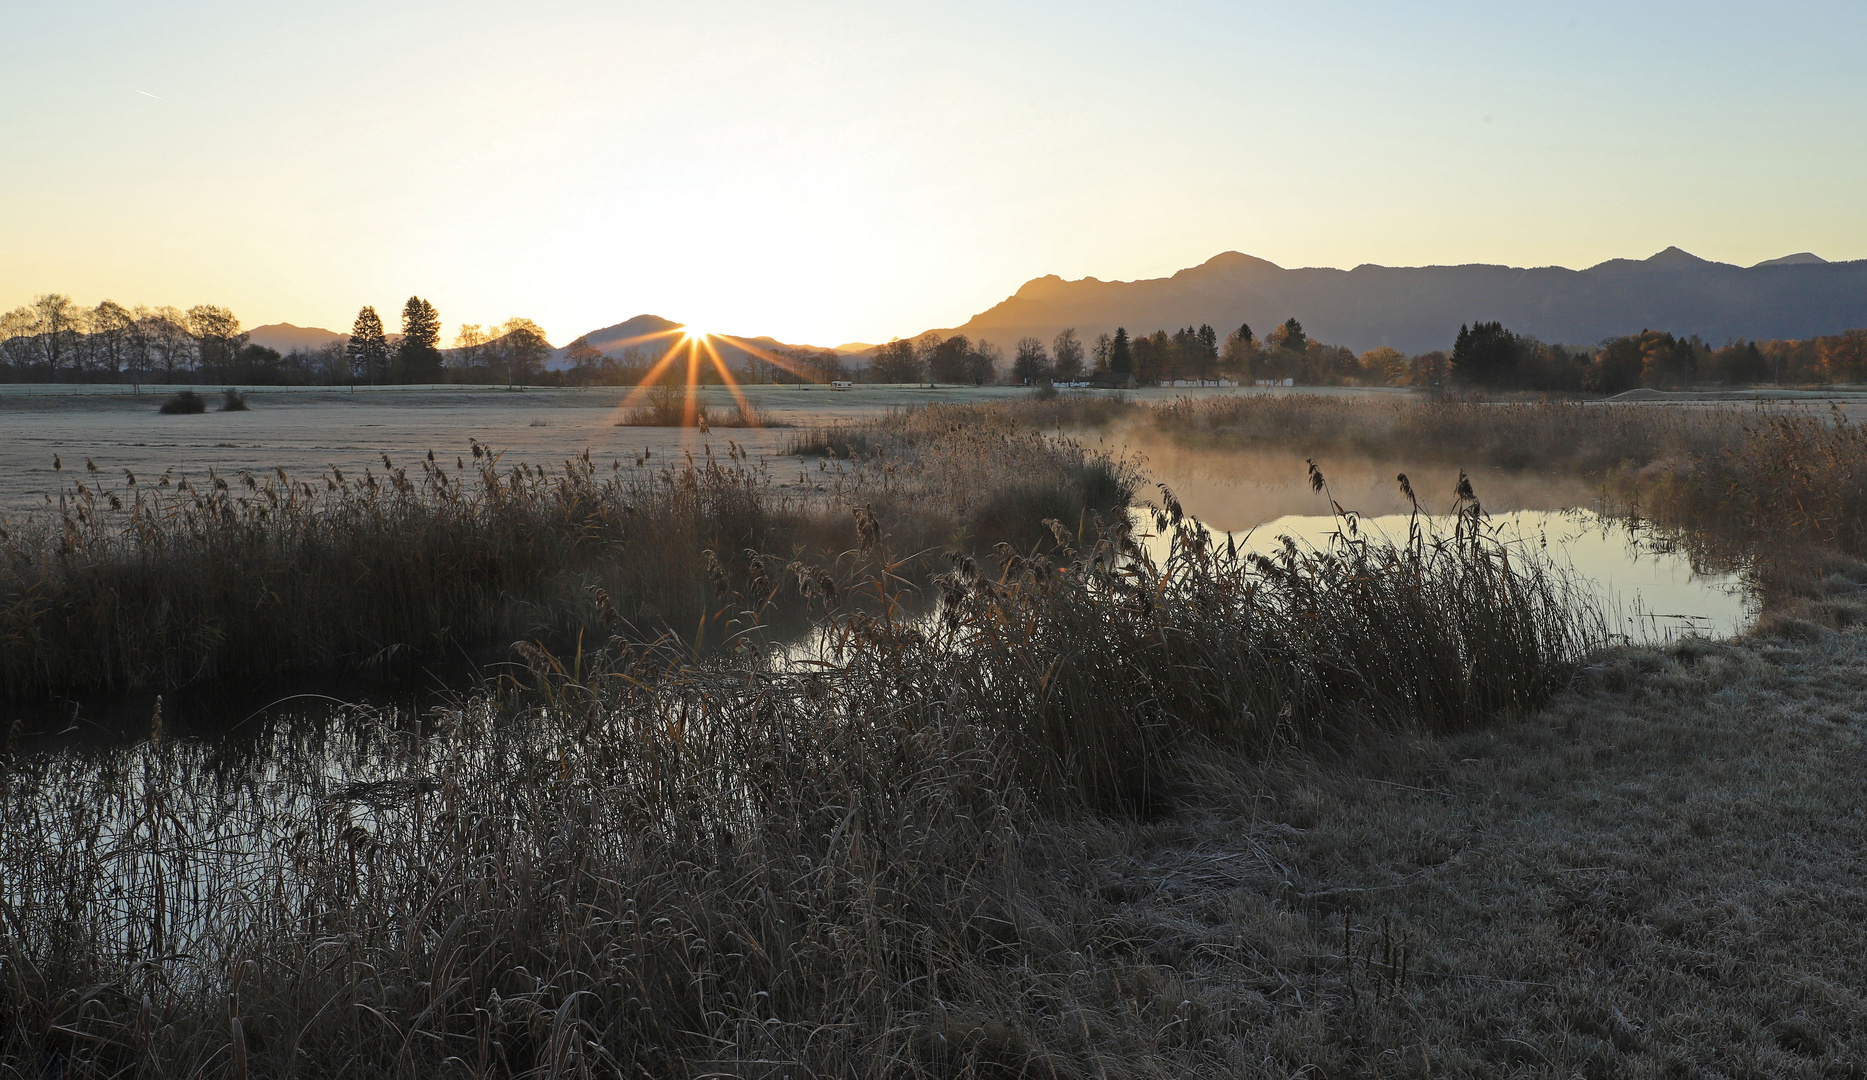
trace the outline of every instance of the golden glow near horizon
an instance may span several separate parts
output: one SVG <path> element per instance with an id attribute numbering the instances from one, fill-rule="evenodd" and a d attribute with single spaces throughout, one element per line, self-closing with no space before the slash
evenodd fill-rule
<path id="1" fill-rule="evenodd" d="M 433 301 L 449 327 L 527 316 L 559 343 L 643 313 L 816 347 L 878 341 L 960 323 L 1040 276 L 1162 277 L 1232 248 L 1293 267 L 1485 262 L 1579 267 L 1674 246 L 1741 265 L 1806 249 L 1830 259 L 1867 257 L 1867 67 L 1853 53 L 1867 36 L 1867 4 L 1678 7 L 1655 0 L 1464 6 L 1388 0 L 1126 6 L 1049 0 L 646 4 L 567 0 L 532 6 L 475 4 L 463 15 L 432 0 L 384 0 L 364 6 L 98 2 L 15 6 L 0 83 L 0 205 L 10 208 L 0 266 L 0 311 L 56 291 L 83 303 L 224 304 L 249 325 L 284 322 L 345 331 L 365 303 L 391 318 L 411 293 Z M 215 64 L 175 65 L 176 55 L 216 56 Z"/>
<path id="2" fill-rule="evenodd" d="M 732 396 L 743 418 L 750 421 L 754 413 L 729 365 L 721 356 L 714 341 L 723 341 L 759 360 L 800 376 L 809 376 L 805 370 L 789 358 L 770 351 L 752 342 L 728 335 L 715 335 L 693 325 L 629 340 L 630 345 L 644 345 L 661 342 L 667 345 L 661 356 L 611 414 L 609 423 L 618 422 L 656 388 L 668 385 L 666 376 L 671 369 L 683 372 L 679 384 L 684 392 L 682 424 L 684 429 L 697 427 L 701 374 L 710 367 Z"/>

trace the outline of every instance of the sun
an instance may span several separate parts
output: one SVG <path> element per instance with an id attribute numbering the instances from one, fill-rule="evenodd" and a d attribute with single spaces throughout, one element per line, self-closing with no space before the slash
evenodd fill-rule
<path id="1" fill-rule="evenodd" d="M 699 341 L 704 340 L 712 336 L 708 331 L 696 325 L 690 324 L 682 327 L 682 332 L 686 341 Z"/>

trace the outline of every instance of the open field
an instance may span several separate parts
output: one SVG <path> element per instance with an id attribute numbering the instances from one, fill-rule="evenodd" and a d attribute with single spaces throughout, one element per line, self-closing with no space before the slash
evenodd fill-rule
<path id="1" fill-rule="evenodd" d="M 158 415 L 166 390 L 148 386 L 137 396 L 118 387 L 18 385 L 0 388 L 0 514 L 46 505 L 46 496 L 57 497 L 53 455 L 79 467 L 87 456 L 117 477 L 124 469 L 155 476 L 174 466 L 177 477 L 204 482 L 206 471 L 311 474 L 332 466 L 357 473 L 384 454 L 408 462 L 431 451 L 446 458 L 465 453 L 471 438 L 509 451 L 515 459 L 548 466 L 588 450 L 601 464 L 629 459 L 646 448 L 661 457 L 737 442 L 757 457 L 778 455 L 793 432 L 782 429 L 719 429 L 711 438 L 674 428 L 616 427 L 627 388 L 506 390 L 502 388 L 406 387 L 349 390 L 324 388 L 251 388 L 245 413 L 217 413 L 218 394 L 209 393 L 209 412 L 192 416 Z M 1020 388 L 857 386 L 853 390 L 763 385 L 744 387 L 746 398 L 770 422 L 791 427 L 880 418 L 891 410 L 936 404 L 1005 401 L 1029 396 Z M 723 387 L 705 387 L 699 393 L 713 412 L 731 411 L 734 399 Z M 1131 393 L 1137 400 L 1166 400 L 1177 394 L 1212 395 L 1233 391 L 1155 389 Z"/>

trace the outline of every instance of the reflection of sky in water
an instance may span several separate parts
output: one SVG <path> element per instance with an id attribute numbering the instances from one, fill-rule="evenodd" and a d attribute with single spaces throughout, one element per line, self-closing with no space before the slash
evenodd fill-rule
<path id="1" fill-rule="evenodd" d="M 1576 582 L 1599 599 L 1612 631 L 1638 641 L 1663 641 L 1689 633 L 1728 638 L 1744 630 L 1756 612 L 1738 574 L 1695 571 L 1689 558 L 1649 531 L 1581 510 L 1553 511 L 1522 510 L 1490 515 L 1488 526 L 1497 540 L 1575 575 Z M 1280 537 L 1287 535 L 1306 545 L 1325 548 L 1342 523 L 1332 516 L 1291 515 L 1276 518 L 1249 530 L 1229 534 L 1242 551 L 1269 553 L 1281 548 Z M 1384 536 L 1405 543 L 1410 519 L 1405 514 L 1360 518 L 1361 534 L 1374 540 Z M 1422 518 L 1423 528 L 1449 534 L 1451 517 Z M 1153 536 L 1146 541 L 1156 557 L 1166 554 L 1166 538 Z"/>

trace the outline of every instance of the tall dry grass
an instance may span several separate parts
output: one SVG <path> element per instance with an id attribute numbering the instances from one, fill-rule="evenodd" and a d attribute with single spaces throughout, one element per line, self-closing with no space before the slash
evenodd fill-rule
<path id="1" fill-rule="evenodd" d="M 213 477 L 201 485 L 89 473 L 72 481 L 58 509 L 0 528 L 0 694 L 16 696 L 75 689 L 160 688 L 206 679 L 251 679 L 539 633 L 559 637 L 618 620 L 650 635 L 669 625 L 691 630 L 711 607 L 713 594 L 703 550 L 733 554 L 783 535 L 808 536 L 810 512 L 798 499 L 773 491 L 758 471 L 736 459 L 666 469 L 604 470 L 586 454 L 551 472 L 532 464 L 511 464 L 476 442 L 471 459 L 418 461 L 413 471 L 384 457 L 383 470 L 348 476 L 336 468 L 308 481 L 284 474 Z"/>
<path id="2" fill-rule="evenodd" d="M 402 661 L 537 636 L 559 648 L 616 634 L 647 641 L 666 631 L 704 641 L 729 589 L 744 585 L 759 552 L 826 558 L 857 544 L 849 507 L 866 505 L 902 550 L 974 550 L 999 541 L 1029 542 L 1044 515 L 1077 520 L 1093 509 L 1112 514 L 1125 505 L 1135 480 L 1126 466 L 1074 444 L 1001 425 L 947 428 L 917 444 L 916 454 L 867 469 L 782 477 L 732 443 L 724 458 L 599 463 L 586 454 L 553 467 L 513 462 L 475 442 L 470 455 L 398 465 L 385 456 L 382 472 L 214 476 L 204 485 L 110 474 L 91 463 L 63 488 L 57 508 L 0 526 L 0 696 L 163 687 L 214 679 L 265 679 L 293 671 Z M 918 563 L 904 572 L 925 576 L 935 569 Z"/>
<path id="3" fill-rule="evenodd" d="M 1259 449 L 1337 460 L 1347 456 L 1397 464 L 1435 462 L 1473 469 L 1482 467 L 1574 473 L 1592 481 L 1609 513 L 1655 519 L 1716 561 L 1810 560 L 1814 548 L 1867 557 L 1867 433 L 1837 407 L 1825 413 L 1794 405 L 1731 406 L 1551 401 L 1492 401 L 1452 397 L 1372 397 L 1248 394 L 1150 403 L 1070 400 L 1008 403 L 1003 409 L 1031 428 L 1118 427 L 1194 449 Z"/>
<path id="4" fill-rule="evenodd" d="M 1248 560 L 1221 548 L 1168 504 L 1169 555 L 1157 564 L 1124 525 L 1058 534 L 1043 551 L 1000 549 L 988 568 L 964 555 L 939 583 L 939 611 L 918 618 L 875 519 L 852 512 L 869 570 L 771 563 L 768 577 L 738 599 L 733 649 L 706 659 L 671 641 L 564 658 L 528 645 L 529 692 L 477 695 L 440 715 L 433 737 L 370 722 L 256 746 L 248 758 L 156 737 L 139 748 L 11 761 L 0 783 L 0 1070 L 61 1077 L 209 1075 L 382 1076 L 712 1075 L 1158 1075 L 1224 1067 L 1215 1049 L 1236 1022 L 1124 930 L 1114 901 L 1087 900 L 1071 882 L 1096 809 L 1148 814 L 1172 804 L 1176 772 L 1202 753 L 1462 726 L 1542 700 L 1593 642 L 1597 627 L 1543 570 L 1469 532 L 1392 547 L 1345 532 L 1330 549 Z M 818 608 L 814 649 L 771 654 L 750 633 L 784 575 Z"/>

